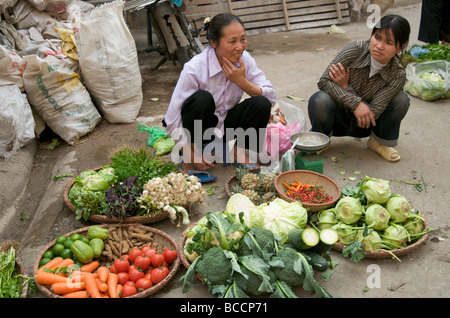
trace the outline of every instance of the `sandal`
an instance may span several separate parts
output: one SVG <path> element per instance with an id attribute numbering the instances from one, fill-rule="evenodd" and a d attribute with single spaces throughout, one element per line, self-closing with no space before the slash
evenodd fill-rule
<path id="1" fill-rule="evenodd" d="M 368 143 L 367 144 L 368 148 L 378 154 L 384 159 L 391 162 L 396 162 L 400 160 L 400 155 L 398 151 L 391 147 L 387 147 L 382 145 L 376 140 L 372 137 L 369 137 Z"/>
<path id="2" fill-rule="evenodd" d="M 180 171 L 189 175 L 193 175 L 197 177 L 201 183 L 206 183 L 211 182 L 217 179 L 217 177 L 213 175 L 211 175 L 208 171 L 196 170 L 191 170 L 185 171 L 182 167 L 178 167 L 178 168 Z"/>

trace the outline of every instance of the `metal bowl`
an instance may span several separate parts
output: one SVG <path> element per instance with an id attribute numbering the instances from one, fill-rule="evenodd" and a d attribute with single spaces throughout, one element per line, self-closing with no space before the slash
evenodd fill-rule
<path id="1" fill-rule="evenodd" d="M 318 151 L 323 149 L 330 143 L 330 139 L 327 135 L 317 132 L 300 132 L 302 133 L 297 133 L 291 136 L 290 139 L 291 143 L 294 144 L 298 138 L 298 140 L 295 146 L 295 149 L 303 151 Z"/>

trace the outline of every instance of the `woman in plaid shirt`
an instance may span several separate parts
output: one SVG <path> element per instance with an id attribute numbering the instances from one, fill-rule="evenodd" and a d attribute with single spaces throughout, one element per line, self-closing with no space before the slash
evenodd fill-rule
<path id="1" fill-rule="evenodd" d="M 407 20 L 397 15 L 386 15 L 373 29 L 369 40 L 352 42 L 347 45 L 333 60 L 320 78 L 318 85 L 320 90 L 311 97 L 308 104 L 308 113 L 312 126 L 311 130 L 323 133 L 330 136 L 337 136 L 368 137 L 368 148 L 377 153 L 386 160 L 394 162 L 400 160 L 400 154 L 393 147 L 397 145 L 401 121 L 407 113 L 409 106 L 409 97 L 402 91 L 406 80 L 406 73 L 400 62 L 398 55 L 406 49 L 410 32 L 410 26 Z"/>

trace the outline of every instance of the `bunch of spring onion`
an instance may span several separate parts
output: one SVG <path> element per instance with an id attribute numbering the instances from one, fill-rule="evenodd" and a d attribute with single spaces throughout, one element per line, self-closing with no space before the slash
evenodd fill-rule
<path id="1" fill-rule="evenodd" d="M 168 212 L 169 218 L 173 221 L 177 220 L 177 215 L 181 215 L 182 223 L 186 225 L 190 224 L 189 216 L 186 207 L 187 207 L 195 203 L 201 203 L 206 193 L 197 177 L 183 173 L 172 172 L 161 178 L 160 177 L 154 178 L 145 183 L 143 187 L 144 189 L 142 195 L 137 200 L 140 204 L 142 209 L 145 209 L 150 211 L 156 209 Z"/>
<path id="2" fill-rule="evenodd" d="M 317 215 L 319 229 L 330 228 L 336 230 L 339 236 L 339 243 L 347 247 L 344 254 L 352 250 L 362 251 L 363 255 L 353 259 L 354 261 L 363 258 L 365 251 L 385 251 L 396 257 L 389 251 L 404 248 L 420 239 L 425 234 L 431 230 L 425 228 L 425 222 L 418 212 L 412 208 L 408 201 L 403 195 L 391 193 L 390 185 L 388 180 L 379 179 L 367 177 L 355 187 L 350 187 L 342 191 L 344 194 L 333 208 L 321 211 Z"/>

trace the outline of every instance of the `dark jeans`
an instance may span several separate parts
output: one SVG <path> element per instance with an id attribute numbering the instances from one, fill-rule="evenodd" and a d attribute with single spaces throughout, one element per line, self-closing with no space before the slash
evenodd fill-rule
<path id="1" fill-rule="evenodd" d="M 389 104 L 384 112 L 376 120 L 376 126 L 371 125 L 368 129 L 358 127 L 356 118 L 353 114 L 346 111 L 343 106 L 337 103 L 326 93 L 322 91 L 317 91 L 310 99 L 308 103 L 308 113 L 312 127 L 311 131 L 321 132 L 329 136 L 348 136 L 361 138 L 370 136 L 372 133 L 378 141 L 385 146 L 392 147 L 396 145 L 398 140 L 401 122 L 408 110 L 410 102 L 408 97 L 402 90 L 397 94 Z"/>
<path id="2" fill-rule="evenodd" d="M 199 90 L 188 98 L 184 103 L 182 107 L 181 114 L 183 127 L 189 131 L 191 138 L 191 143 L 197 143 L 197 147 L 201 141 L 202 146 L 213 141 L 222 143 L 235 139 L 235 136 L 226 133 L 228 128 L 236 129 L 241 128 L 245 131 L 250 128 L 256 132 L 256 142 L 250 137 L 245 138 L 245 145 L 240 145 L 238 139 L 238 146 L 254 151 L 258 153 L 262 150 L 264 142 L 265 130 L 270 117 L 271 105 L 270 101 L 264 96 L 256 96 L 248 98 L 238 104 L 229 110 L 224 121 L 225 134 L 222 140 L 215 140 L 216 136 L 205 137 L 205 131 L 209 128 L 214 128 L 218 123 L 218 118 L 214 114 L 216 106 L 212 95 L 208 92 L 203 90 Z M 201 130 L 197 125 L 201 120 Z M 202 133 L 198 136 L 197 130 Z"/>

